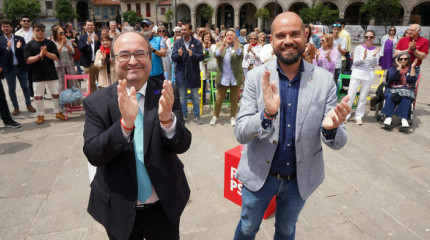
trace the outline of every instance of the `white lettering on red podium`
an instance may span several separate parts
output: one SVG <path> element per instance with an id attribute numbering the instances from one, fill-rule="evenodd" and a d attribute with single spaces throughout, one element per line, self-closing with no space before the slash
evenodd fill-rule
<path id="1" fill-rule="evenodd" d="M 236 168 L 232 167 L 231 168 L 231 173 L 230 178 L 231 176 L 230 187 L 230 191 L 234 191 L 232 190 L 237 189 L 237 194 L 241 196 L 241 191 L 243 184 L 235 178 L 235 174 L 237 170 Z"/>

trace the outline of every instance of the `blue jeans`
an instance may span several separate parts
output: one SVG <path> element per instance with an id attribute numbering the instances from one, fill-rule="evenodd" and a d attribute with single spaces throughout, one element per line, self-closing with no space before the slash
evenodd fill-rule
<path id="1" fill-rule="evenodd" d="M 193 111 L 194 117 L 199 117 L 200 113 L 200 101 L 198 92 L 199 88 L 190 88 L 191 92 L 191 96 L 193 104 Z M 184 86 L 185 84 L 181 85 L 183 86 L 179 86 L 180 101 L 183 115 L 186 116 L 188 115 L 187 102 L 187 88 Z"/>
<path id="2" fill-rule="evenodd" d="M 77 69 L 78 74 L 81 75 L 83 72 L 79 64 L 79 61 L 74 61 L 74 63 Z"/>
<path id="3" fill-rule="evenodd" d="M 284 180 L 280 180 L 272 176 L 268 176 L 262 188 L 256 192 L 252 192 L 245 187 L 242 188 L 242 209 L 241 218 L 236 229 L 234 239 L 237 240 L 250 240 L 255 239 L 255 236 L 258 231 L 265 211 L 273 196 L 276 195 L 276 204 L 277 202 L 275 217 L 275 229 L 274 240 L 282 239 L 295 240 L 295 227 L 299 214 L 305 203 L 305 201 L 300 196 L 297 183 L 297 179 Z"/>
<path id="4" fill-rule="evenodd" d="M 405 97 L 404 96 L 400 102 L 396 103 L 392 100 L 392 95 L 388 88 L 388 90 L 384 93 L 385 103 L 381 113 L 383 113 L 388 117 L 392 117 L 393 114 L 397 116 L 402 118 L 409 119 L 409 113 L 412 101 L 410 98 Z M 397 109 L 396 107 L 397 104 Z"/>
<path id="5" fill-rule="evenodd" d="M 19 107 L 16 94 L 16 78 L 18 78 L 21 87 L 24 95 L 25 101 L 27 106 L 31 105 L 30 97 L 30 93 L 27 81 L 27 73 L 28 72 L 19 70 L 17 67 L 12 67 L 12 68 L 9 73 L 5 73 L 5 75 L 9 89 L 9 96 L 13 105 L 15 108 L 19 108 Z"/>

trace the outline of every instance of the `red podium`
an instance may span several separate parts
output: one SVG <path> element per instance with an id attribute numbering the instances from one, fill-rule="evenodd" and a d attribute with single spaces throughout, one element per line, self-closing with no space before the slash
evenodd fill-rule
<path id="1" fill-rule="evenodd" d="M 225 152 L 225 167 L 224 190 L 224 197 L 235 203 L 240 206 L 242 205 L 241 197 L 242 183 L 234 177 L 240 160 L 243 148 L 243 144 L 233 148 Z M 263 219 L 266 219 L 271 216 L 274 212 L 276 208 L 276 198 L 274 196 L 264 214 Z"/>

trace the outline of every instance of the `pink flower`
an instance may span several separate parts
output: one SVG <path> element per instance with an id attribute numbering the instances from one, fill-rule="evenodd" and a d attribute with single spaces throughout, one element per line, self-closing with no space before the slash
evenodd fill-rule
<path id="1" fill-rule="evenodd" d="M 194 46 L 194 44 L 191 44 L 192 49 Z"/>

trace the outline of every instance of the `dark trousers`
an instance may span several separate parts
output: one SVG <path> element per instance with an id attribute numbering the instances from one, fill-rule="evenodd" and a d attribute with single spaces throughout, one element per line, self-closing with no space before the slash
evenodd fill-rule
<path id="1" fill-rule="evenodd" d="M 350 53 L 349 51 L 344 53 L 346 54 L 344 55 L 346 59 L 346 68 L 345 72 L 350 72 L 351 70 L 352 65 Z"/>
<path id="2" fill-rule="evenodd" d="M 32 71 L 30 66 L 28 69 L 27 75 L 28 73 L 28 84 L 31 98 L 32 97 L 34 97 L 33 83 L 32 76 Z"/>
<path id="3" fill-rule="evenodd" d="M 144 237 L 147 240 L 179 240 L 179 225 L 175 225 L 171 224 L 164 212 L 162 208 L 161 203 L 159 201 L 147 209 L 141 210 L 136 210 L 136 215 L 135 220 L 131 234 L 129 240 L 143 240 Z M 110 240 L 117 240 L 108 231 L 107 233 Z"/>
<path id="4" fill-rule="evenodd" d="M 2 81 L 0 78 L 0 115 L 2 119 L 5 124 L 10 122 L 12 119 L 9 110 L 3 86 Z"/>

